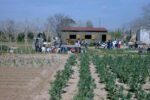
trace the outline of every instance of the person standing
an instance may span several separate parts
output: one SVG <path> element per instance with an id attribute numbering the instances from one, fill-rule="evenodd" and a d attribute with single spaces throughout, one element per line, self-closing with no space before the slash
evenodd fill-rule
<path id="1" fill-rule="evenodd" d="M 88 44 L 87 40 L 85 40 L 84 45 L 87 50 L 88 48 Z"/>
<path id="2" fill-rule="evenodd" d="M 121 41 L 119 39 L 118 44 L 118 48 L 121 48 Z"/>
<path id="3" fill-rule="evenodd" d="M 107 48 L 110 49 L 110 39 L 107 43 Z"/>

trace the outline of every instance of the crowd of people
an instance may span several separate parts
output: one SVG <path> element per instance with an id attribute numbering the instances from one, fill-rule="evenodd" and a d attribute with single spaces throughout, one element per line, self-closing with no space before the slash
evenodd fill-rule
<path id="1" fill-rule="evenodd" d="M 107 47 L 108 49 L 117 48 L 121 48 L 122 43 L 123 42 L 119 40 L 115 40 L 113 41 L 109 40 L 107 43 Z"/>
<path id="2" fill-rule="evenodd" d="M 51 44 L 47 44 L 42 42 L 38 40 L 35 41 L 35 48 L 36 52 L 49 52 L 56 53 L 54 52 L 64 53 L 69 51 L 73 53 L 77 52 L 79 53 L 83 51 L 81 49 L 83 48 L 88 49 L 89 44 L 87 40 L 82 40 L 84 39 L 80 40 L 82 39 L 79 39 L 75 40 L 75 41 L 73 46 L 68 46 L 61 43 L 63 42 L 59 43 L 55 43 L 55 41 L 53 45 Z M 119 40 L 115 40 L 113 41 L 109 40 L 109 41 L 102 44 L 101 42 L 94 42 L 93 45 L 97 48 L 103 45 L 104 45 L 104 48 L 112 49 L 113 48 L 121 48 L 122 43 L 123 42 Z"/>
<path id="3" fill-rule="evenodd" d="M 52 45 L 52 43 L 48 44 L 46 41 L 44 44 L 44 42 L 38 39 L 37 38 L 34 44 L 36 53 L 37 52 L 54 53 L 69 53 L 67 52 L 75 53 L 79 53 L 83 52 L 83 48 L 84 50 L 88 49 L 88 46 L 91 45 L 89 42 L 89 41 L 82 39 L 83 40 L 79 39 L 75 40 L 73 45 L 66 45 L 61 42 L 59 42 L 55 41 Z M 127 44 L 120 40 L 110 40 L 106 42 L 94 42 L 92 45 L 96 46 L 94 47 L 96 48 L 100 48 L 100 47 L 109 49 L 120 48 L 127 46 Z M 138 44 L 136 43 L 135 42 L 134 48 L 138 48 Z M 128 47 L 130 47 L 129 45 L 128 43 Z"/>
<path id="4" fill-rule="evenodd" d="M 75 41 L 75 46 L 82 47 L 80 46 L 87 48 L 88 48 L 88 44 L 87 40 L 81 40 L 79 39 Z"/>
<path id="5" fill-rule="evenodd" d="M 44 44 L 46 43 L 40 44 L 39 42 L 35 43 L 35 50 L 36 52 L 51 53 L 81 53 L 86 52 L 87 48 L 88 50 L 89 43 L 85 40 L 76 40 L 73 45 L 67 45 L 61 44 L 59 43 L 54 45 L 50 44 Z M 93 45 L 96 47 L 94 48 L 98 48 L 102 46 L 103 44 L 103 48 L 112 49 L 116 49 L 117 47 L 117 49 L 121 48 L 125 48 L 125 46 L 128 48 L 130 48 L 129 44 L 127 44 L 119 40 L 115 40 L 113 41 L 109 40 L 109 41 L 101 43 L 102 42 L 96 42 L 98 43 L 94 42 Z M 140 51 L 139 52 L 143 51 L 143 48 L 138 47 L 138 45 L 139 44 L 135 43 L 132 48 L 136 48 L 134 49 L 138 48 L 136 49 Z M 150 48 L 148 48 L 147 51 L 150 51 Z"/>
<path id="6" fill-rule="evenodd" d="M 37 38 L 34 44 L 36 53 L 37 52 L 58 52 L 59 48 L 58 48 L 56 43 L 53 44 L 55 45 L 49 44 L 46 42 L 41 41 L 38 39 Z"/>
<path id="7" fill-rule="evenodd" d="M 87 49 L 88 48 L 88 44 L 86 40 L 79 40 L 79 39 L 74 42 L 74 45 L 65 45 L 61 43 L 63 42 L 59 43 L 54 42 L 53 44 L 48 44 L 46 41 L 45 43 L 40 41 L 41 40 L 36 39 L 38 40 L 36 40 L 34 46 L 35 44 L 35 51 L 38 52 L 43 52 L 47 53 L 45 52 L 50 53 L 48 52 L 55 53 L 63 53 L 70 52 L 75 53 L 75 52 L 79 53 L 83 51 L 81 49 L 82 47 Z"/>
<path id="8" fill-rule="evenodd" d="M 123 44 L 124 43 L 120 40 L 113 40 L 115 41 L 110 40 L 106 42 L 94 42 L 95 49 L 96 48 L 101 48 L 99 47 L 104 48 L 112 49 L 115 48 L 121 48 L 121 47 Z"/>

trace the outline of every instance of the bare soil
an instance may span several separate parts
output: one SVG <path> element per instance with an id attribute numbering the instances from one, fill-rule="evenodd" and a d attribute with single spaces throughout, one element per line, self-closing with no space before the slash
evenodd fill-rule
<path id="1" fill-rule="evenodd" d="M 0 100 L 49 100 L 49 94 L 50 82 L 52 82 L 57 71 L 63 69 L 66 61 L 67 58 L 68 60 L 68 55 L 50 54 L 33 54 L 29 55 L 6 55 L 2 57 L 1 55 L 0 59 L 14 57 L 16 60 L 17 58 L 15 57 L 21 57 L 28 58 L 35 57 L 35 59 L 38 58 L 43 58 L 50 59 L 51 63 L 50 66 L 42 65 L 44 66 L 38 67 L 32 67 L 32 65 L 28 64 L 21 67 L 11 66 L 12 67 L 6 66 L 0 66 Z"/>
<path id="2" fill-rule="evenodd" d="M 142 89 L 147 92 L 150 92 L 150 84 L 149 77 L 148 77 L 145 82 L 146 83 L 142 85 Z"/>
<path id="3" fill-rule="evenodd" d="M 96 74 L 96 69 L 94 65 L 91 63 L 90 68 L 91 75 L 95 82 L 96 86 L 96 88 L 94 90 L 94 100 L 106 100 L 107 98 L 107 91 L 105 89 L 105 84 L 100 83 L 100 77 L 99 79 L 97 72 Z"/>

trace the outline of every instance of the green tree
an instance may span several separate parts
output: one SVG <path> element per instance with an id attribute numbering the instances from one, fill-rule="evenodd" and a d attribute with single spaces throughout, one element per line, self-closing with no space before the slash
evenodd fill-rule
<path id="1" fill-rule="evenodd" d="M 122 38 L 122 32 L 119 30 L 114 32 L 114 36 L 117 40 L 118 39 Z"/>
<path id="2" fill-rule="evenodd" d="M 46 41 L 47 41 L 45 33 L 43 31 L 43 40 Z"/>
<path id="3" fill-rule="evenodd" d="M 14 35 L 9 33 L 8 36 L 9 36 L 9 40 L 13 42 L 14 40 L 15 42 L 15 36 Z"/>
<path id="4" fill-rule="evenodd" d="M 43 33 L 39 33 L 38 32 L 37 37 L 43 39 L 43 41 L 44 41 L 48 40 L 46 38 L 46 36 L 44 32 Z"/>
<path id="5" fill-rule="evenodd" d="M 34 36 L 33 32 L 28 32 L 27 34 L 27 38 L 31 40 L 33 40 Z"/>
<path id="6" fill-rule="evenodd" d="M 49 35 L 47 41 L 50 42 L 51 42 L 51 37 Z"/>
<path id="7" fill-rule="evenodd" d="M 24 42 L 25 38 L 25 34 L 23 33 L 19 33 L 17 37 L 17 41 L 20 42 Z"/>
<path id="8" fill-rule="evenodd" d="M 2 42 L 6 42 L 7 40 L 8 42 L 7 37 L 4 32 L 0 31 L 0 41 Z"/>

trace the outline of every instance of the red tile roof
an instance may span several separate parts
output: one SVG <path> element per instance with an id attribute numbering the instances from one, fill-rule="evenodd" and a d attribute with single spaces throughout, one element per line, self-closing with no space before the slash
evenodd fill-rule
<path id="1" fill-rule="evenodd" d="M 102 27 L 66 27 L 61 30 L 64 32 L 107 32 L 107 29 L 106 29 Z"/>

